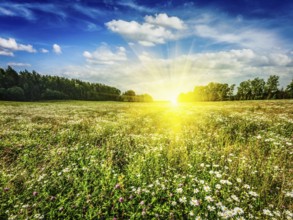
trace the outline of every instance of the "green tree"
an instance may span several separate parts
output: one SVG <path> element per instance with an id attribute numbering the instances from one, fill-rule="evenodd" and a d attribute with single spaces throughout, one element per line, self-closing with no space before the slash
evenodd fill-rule
<path id="1" fill-rule="evenodd" d="M 264 80 L 257 77 L 258 78 L 252 79 L 250 83 L 251 83 L 251 93 L 252 97 L 251 98 L 255 100 L 258 99 L 262 99 L 264 95 L 265 87 L 265 82 Z"/>
<path id="2" fill-rule="evenodd" d="M 278 93 L 279 80 L 279 76 L 274 75 L 270 75 L 268 79 L 265 86 L 266 89 L 267 99 L 275 99 L 276 97 L 277 91 Z"/>
<path id="3" fill-rule="evenodd" d="M 252 94 L 251 85 L 251 80 L 249 80 L 241 82 L 238 88 L 237 95 L 238 99 L 243 100 L 247 100 L 251 99 Z"/>
<path id="4" fill-rule="evenodd" d="M 21 101 L 25 100 L 24 92 L 22 88 L 15 86 L 12 87 L 7 89 L 6 93 L 6 97 L 5 98 L 9 100 L 17 101 Z"/>
<path id="5" fill-rule="evenodd" d="M 292 80 L 288 86 L 287 86 L 285 91 L 288 95 L 288 98 L 293 98 L 293 78 Z"/>
<path id="6" fill-rule="evenodd" d="M 233 100 L 234 98 L 234 90 L 236 85 L 234 84 L 233 84 L 229 86 L 229 90 L 227 94 L 229 98 L 229 100 Z"/>
<path id="7" fill-rule="evenodd" d="M 135 91 L 131 90 L 127 90 L 127 91 L 123 93 L 122 98 L 123 101 L 134 102 L 136 101 L 136 96 Z"/>

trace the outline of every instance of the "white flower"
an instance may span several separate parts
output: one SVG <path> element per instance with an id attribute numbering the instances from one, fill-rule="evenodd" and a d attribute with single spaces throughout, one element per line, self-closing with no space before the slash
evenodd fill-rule
<path id="1" fill-rule="evenodd" d="M 176 206 L 177 204 L 177 202 L 176 201 L 172 201 L 171 204 L 172 206 Z"/>
<path id="2" fill-rule="evenodd" d="M 216 208 L 213 206 L 208 205 L 207 207 L 209 211 L 214 211 Z"/>
<path id="3" fill-rule="evenodd" d="M 239 202 L 239 200 L 237 196 L 236 195 L 232 195 L 231 198 L 235 201 Z"/>
<path id="4" fill-rule="evenodd" d="M 203 189 L 204 187 L 204 191 L 208 192 L 212 191 L 211 190 L 209 186 L 204 186 Z"/>
<path id="5" fill-rule="evenodd" d="M 250 186 L 247 184 L 246 184 L 242 186 L 244 187 L 242 188 L 249 189 L 250 189 Z"/>
<path id="6" fill-rule="evenodd" d="M 289 197 L 293 198 L 293 191 L 289 192 L 286 192 L 285 197 Z"/>
<path id="7" fill-rule="evenodd" d="M 194 216 L 194 212 L 192 211 L 190 211 L 189 214 L 190 216 Z"/>
<path id="8" fill-rule="evenodd" d="M 39 219 L 43 219 L 44 217 L 44 216 L 40 214 L 36 214 L 35 213 L 34 218 Z"/>
<path id="9" fill-rule="evenodd" d="M 207 196 L 206 195 L 205 200 L 209 202 L 213 202 L 214 201 L 212 197 L 211 196 Z"/>
<path id="10" fill-rule="evenodd" d="M 190 202 L 190 205 L 195 206 L 199 206 L 199 201 L 193 198 L 192 198 Z"/>
<path id="11" fill-rule="evenodd" d="M 186 203 L 187 199 L 186 201 L 186 197 L 181 197 L 183 198 L 179 198 L 179 202 L 182 203 Z"/>
<path id="12" fill-rule="evenodd" d="M 243 209 L 239 208 L 240 207 L 235 207 L 233 211 L 234 211 L 235 214 L 242 215 L 244 213 Z"/>
<path id="13" fill-rule="evenodd" d="M 288 217 L 293 217 L 293 213 L 288 210 L 286 210 L 285 213 Z"/>
<path id="14" fill-rule="evenodd" d="M 195 194 L 199 192 L 200 191 L 196 188 L 196 190 L 195 188 L 193 192 L 195 193 Z"/>
<path id="15" fill-rule="evenodd" d="M 181 188 L 179 188 L 175 191 L 180 194 L 183 192 L 183 189 Z"/>
<path id="16" fill-rule="evenodd" d="M 239 183 L 241 183 L 243 181 L 239 178 L 238 178 L 235 180 Z"/>
<path id="17" fill-rule="evenodd" d="M 278 211 L 273 211 L 274 214 L 279 217 L 281 216 L 281 213 Z"/>
<path id="18" fill-rule="evenodd" d="M 257 193 L 253 191 L 250 191 L 247 193 L 254 197 L 258 197 L 258 194 Z"/>
<path id="19" fill-rule="evenodd" d="M 216 178 L 221 178 L 222 176 L 218 171 L 216 174 Z"/>
<path id="20" fill-rule="evenodd" d="M 221 185 L 220 184 L 216 184 L 215 186 L 217 189 L 221 189 Z"/>
<path id="21" fill-rule="evenodd" d="M 263 209 L 263 214 L 269 216 L 273 216 L 273 215 L 270 210 L 266 209 Z"/>

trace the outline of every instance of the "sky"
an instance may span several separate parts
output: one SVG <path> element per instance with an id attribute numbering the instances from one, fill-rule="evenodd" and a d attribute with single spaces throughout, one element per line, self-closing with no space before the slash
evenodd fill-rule
<path id="1" fill-rule="evenodd" d="M 32 1 L 20 0 L 0 0 L 0 67 L 5 69 L 9 65 L 18 71 L 25 70 L 34 71 L 46 75 L 56 75 L 64 77 L 81 79 L 85 81 L 102 83 L 116 87 L 123 92 L 129 89 L 135 90 L 137 94 L 149 93 L 157 100 L 173 100 L 179 93 L 193 90 L 194 86 L 205 85 L 210 82 L 231 83 L 238 85 L 242 81 L 259 77 L 265 79 L 270 75 L 280 75 L 280 86 L 286 87 L 293 78 L 293 0 L 196 0 L 192 1 L 176 0 L 84 0 L 68 0 L 58 1 L 36 0 Z"/>

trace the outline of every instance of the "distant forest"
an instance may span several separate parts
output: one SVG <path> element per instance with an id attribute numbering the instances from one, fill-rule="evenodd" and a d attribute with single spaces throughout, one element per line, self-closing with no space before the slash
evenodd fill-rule
<path id="1" fill-rule="evenodd" d="M 152 97 L 148 94 L 138 95 L 137 96 L 133 90 L 128 90 L 121 95 L 121 91 L 117 88 L 98 83 L 94 83 L 84 82 L 80 80 L 48 75 L 41 75 L 34 71 L 30 72 L 26 70 L 24 71 L 16 72 L 12 67 L 8 66 L 6 70 L 0 68 L 0 100 L 25 101 L 54 100 L 84 100 L 107 101 L 118 101 L 141 102 L 148 102 L 153 101 Z"/>
<path id="2" fill-rule="evenodd" d="M 186 93 L 181 93 L 178 97 L 178 101 L 181 102 L 207 101 L 214 101 L 237 100 L 251 100 L 274 99 L 288 99 L 293 98 L 293 79 L 291 82 L 285 89 L 283 88 L 279 89 L 279 76 L 271 75 L 266 82 L 264 79 L 257 78 L 250 80 L 251 79 L 241 82 L 237 88 L 237 92 L 234 94 L 235 84 L 229 85 L 225 83 L 218 83 L 212 82 L 205 86 L 196 86 L 193 91 Z"/>

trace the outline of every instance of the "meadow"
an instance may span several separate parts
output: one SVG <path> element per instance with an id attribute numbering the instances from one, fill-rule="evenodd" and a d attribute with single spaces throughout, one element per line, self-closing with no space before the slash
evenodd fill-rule
<path id="1" fill-rule="evenodd" d="M 84 102 L 80 101 L 23 103 L 19 102 L 0 102 L 0 219 L 198 219 L 293 219 L 293 176 L 292 172 L 293 146 L 293 100 L 275 101 L 211 102 L 174 105 L 167 103 Z"/>

